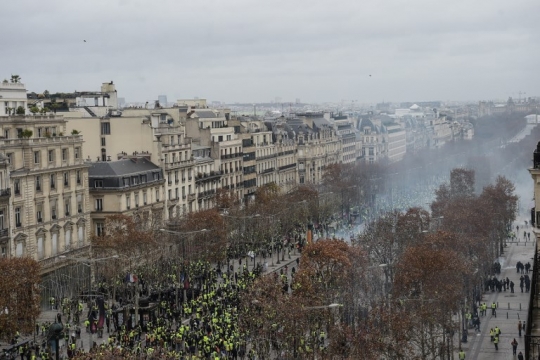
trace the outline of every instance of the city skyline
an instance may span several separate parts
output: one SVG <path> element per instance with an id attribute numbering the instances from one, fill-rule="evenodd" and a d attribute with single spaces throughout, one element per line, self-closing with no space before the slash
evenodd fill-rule
<path id="1" fill-rule="evenodd" d="M 0 19 L 12 35 L 3 39 L 5 79 L 11 74 L 19 74 L 30 91 L 64 92 L 93 89 L 96 83 L 113 80 L 124 97 L 130 101 L 149 101 L 157 99 L 157 94 L 165 94 L 172 100 L 197 96 L 226 103 L 245 102 L 266 102 L 278 96 L 285 100 L 299 98 L 307 103 L 353 101 L 368 103 L 387 101 L 442 100 L 471 101 L 536 96 L 535 59 L 540 51 L 533 40 L 540 31 L 536 18 L 540 5 L 532 0 L 521 1 L 509 7 L 503 1 L 453 2 L 444 4 L 418 0 L 406 2 L 346 2 L 336 5 L 326 1 L 293 3 L 278 1 L 254 5 L 245 1 L 194 3 L 128 1 L 77 3 L 60 0 L 37 4 L 29 0 L 6 3 Z"/>

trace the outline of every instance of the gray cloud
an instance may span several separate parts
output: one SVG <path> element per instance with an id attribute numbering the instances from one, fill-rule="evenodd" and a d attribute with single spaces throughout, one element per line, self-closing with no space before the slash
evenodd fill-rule
<path id="1" fill-rule="evenodd" d="M 450 1 L 446 2 L 422 0 L 311 1 L 301 0 L 292 1 L 205 0 L 196 2 L 125 0 L 96 0 L 89 2 L 61 0 L 42 2 L 20 0 L 6 2 L 0 15 L 0 37 L 3 77 L 18 73 L 31 91 L 95 90 L 102 81 L 114 80 L 121 95 L 131 100 L 149 100 L 166 93 L 170 99 L 198 96 L 225 101 L 267 101 L 277 96 L 287 100 L 328 101 L 355 99 L 362 102 L 442 99 L 469 100 L 505 98 L 520 90 L 537 96 L 536 64 L 540 51 L 535 40 L 540 32 L 540 24 L 535 17 L 540 11 L 540 3 L 535 0 L 521 0 L 511 4 L 501 0 Z"/>

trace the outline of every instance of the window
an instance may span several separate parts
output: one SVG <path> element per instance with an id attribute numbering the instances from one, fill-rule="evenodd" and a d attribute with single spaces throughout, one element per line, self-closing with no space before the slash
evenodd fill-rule
<path id="1" fill-rule="evenodd" d="M 139 205 L 139 195 L 138 193 L 134 195 L 135 199 L 135 206 L 138 207 Z"/>
<path id="2" fill-rule="evenodd" d="M 134 185 L 138 185 L 139 183 L 139 177 L 137 176 L 133 176 L 132 179 L 132 184 Z"/>
<path id="3" fill-rule="evenodd" d="M 19 195 L 20 193 L 20 181 L 19 179 L 15 179 L 14 182 L 14 191 L 16 195 Z"/>
<path id="4" fill-rule="evenodd" d="M 50 186 L 51 190 L 55 189 L 56 175 L 57 174 L 51 174 L 50 177 Z"/>
<path id="5" fill-rule="evenodd" d="M 131 200 L 130 195 L 126 195 L 126 208 L 129 209 L 131 208 Z"/>
<path id="6" fill-rule="evenodd" d="M 0 210 L 0 230 L 3 230 L 4 228 L 4 211 L 2 210 Z"/>
<path id="7" fill-rule="evenodd" d="M 7 256 L 7 248 L 4 246 L 3 245 L 0 249 L 1 253 L 1 257 L 4 258 Z"/>
<path id="8" fill-rule="evenodd" d="M 126 177 L 124 178 L 123 179 L 123 185 L 125 186 L 129 186 L 130 184 L 130 178 Z"/>
<path id="9" fill-rule="evenodd" d="M 155 196 L 156 200 L 156 202 L 159 202 L 160 200 L 160 191 L 161 190 L 157 189 L 155 191 L 156 198 Z"/>
<path id="10" fill-rule="evenodd" d="M 64 149 L 66 148 L 62 149 L 62 161 L 67 161 L 68 159 L 68 149 Z"/>
<path id="11" fill-rule="evenodd" d="M 80 152 L 80 147 L 75 147 L 75 159 L 79 159 L 80 155 L 81 155 Z"/>
<path id="12" fill-rule="evenodd" d="M 101 139 L 101 146 L 106 146 L 106 139 L 107 138 L 103 137 Z"/>
<path id="13" fill-rule="evenodd" d="M 57 217 L 57 207 L 56 200 L 51 200 L 50 207 L 51 205 L 51 217 L 54 221 Z"/>
<path id="14" fill-rule="evenodd" d="M 101 135 L 109 135 L 110 133 L 110 122 L 102 122 L 101 125 Z"/>
<path id="15" fill-rule="evenodd" d="M 94 188 L 103 188 L 103 180 L 95 180 L 94 183 Z"/>
<path id="16" fill-rule="evenodd" d="M 96 211 L 102 211 L 103 209 L 103 199 L 95 199 L 95 207 Z"/>
<path id="17" fill-rule="evenodd" d="M 40 153 L 39 151 L 35 151 L 34 154 L 34 164 L 39 164 L 40 162 Z"/>
<path id="18" fill-rule="evenodd" d="M 141 178 L 141 183 L 146 183 L 147 181 L 147 175 L 142 175 Z"/>
<path id="19" fill-rule="evenodd" d="M 50 162 L 54 162 L 54 150 L 49 150 L 48 153 L 48 161 Z"/>
<path id="20" fill-rule="evenodd" d="M 82 195 L 80 194 L 78 195 L 77 196 L 77 210 L 79 214 L 83 212 L 83 202 Z"/>
<path id="21" fill-rule="evenodd" d="M 21 227 L 21 209 L 20 207 L 16 207 L 14 211 L 15 211 L 15 215 L 16 227 Z"/>
<path id="22" fill-rule="evenodd" d="M 7 153 L 6 156 L 7 156 L 8 164 L 13 164 L 13 153 Z"/>
<path id="23" fill-rule="evenodd" d="M 36 191 L 41 191 L 41 176 L 36 176 L 35 179 L 35 183 Z"/>
<path id="24" fill-rule="evenodd" d="M 70 216 L 70 199 L 68 199 L 70 198 L 66 199 L 64 204 L 65 216 Z"/>
<path id="25" fill-rule="evenodd" d="M 16 246 L 16 256 L 18 257 L 22 257 L 24 252 L 23 249 L 23 244 L 22 242 L 18 242 Z"/>
<path id="26" fill-rule="evenodd" d="M 58 233 L 54 232 L 53 232 L 51 236 L 51 256 L 55 256 L 57 253 L 58 237 Z"/>
<path id="27" fill-rule="evenodd" d="M 64 185 L 65 187 L 69 187 L 69 174 L 68 172 L 64 172 L 63 176 L 64 180 Z"/>
<path id="28" fill-rule="evenodd" d="M 81 172 L 82 171 L 78 170 L 76 172 L 76 180 L 78 185 L 82 184 L 81 183 Z"/>
<path id="29" fill-rule="evenodd" d="M 79 245 L 82 245 L 84 241 L 84 228 L 81 224 L 78 228 L 78 241 Z"/>
<path id="30" fill-rule="evenodd" d="M 44 243 L 43 234 L 38 235 L 37 244 L 38 250 L 37 248 L 38 255 L 38 259 L 42 259 L 44 256 L 44 251 L 43 247 Z"/>
<path id="31" fill-rule="evenodd" d="M 95 234 L 98 236 L 103 236 L 104 234 L 105 226 L 103 222 L 96 222 L 95 225 Z"/>
<path id="32" fill-rule="evenodd" d="M 37 205 L 36 214 L 37 222 L 39 223 L 43 222 L 43 218 L 42 213 L 43 213 L 42 209 L 42 205 L 40 204 Z"/>
<path id="33" fill-rule="evenodd" d="M 172 191 L 170 188 L 168 191 L 168 199 L 171 200 L 172 198 Z"/>
<path id="34" fill-rule="evenodd" d="M 178 199 L 179 197 L 179 190 L 177 187 L 175 190 L 175 198 Z"/>
<path id="35" fill-rule="evenodd" d="M 145 192 L 143 192 L 143 205 L 146 205 L 147 203 L 147 193 Z"/>
<path id="36" fill-rule="evenodd" d="M 65 244 L 66 248 L 70 248 L 71 246 L 71 229 L 66 229 L 65 234 Z"/>
<path id="37" fill-rule="evenodd" d="M 4 132 L 4 137 L 7 139 L 9 139 L 10 135 L 10 131 L 9 129 L 5 129 Z"/>

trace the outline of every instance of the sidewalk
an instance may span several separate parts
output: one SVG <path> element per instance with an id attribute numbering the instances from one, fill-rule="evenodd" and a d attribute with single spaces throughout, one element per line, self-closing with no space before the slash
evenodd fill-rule
<path id="1" fill-rule="evenodd" d="M 510 293 L 510 289 L 500 292 L 484 292 L 481 303 L 486 303 L 488 307 L 487 316 L 480 317 L 481 325 L 481 333 L 475 333 L 475 329 L 469 329 L 468 342 L 460 344 L 466 353 L 466 360 L 486 360 L 513 359 L 511 342 L 515 338 L 519 344 L 517 348 L 517 355 L 520 351 L 525 355 L 525 347 L 524 330 L 521 337 L 518 336 L 518 321 L 526 322 L 530 293 L 521 292 L 519 279 L 521 274 L 516 272 L 516 262 L 521 261 L 524 265 L 528 262 L 534 267 L 534 259 L 535 241 L 526 242 L 522 240 L 521 242 L 509 243 L 499 261 L 501 265 L 501 274 L 496 278 L 500 279 L 508 277 L 515 284 L 514 293 Z M 491 341 L 489 331 L 497 326 L 502 330 L 499 339 L 499 351 L 495 350 L 495 346 Z M 490 305 L 493 301 L 498 304 L 496 317 L 491 315 Z M 528 273 L 532 280 L 532 270 Z M 461 340 L 456 338 L 454 344 Z M 456 349 L 455 358 L 458 358 Z"/>

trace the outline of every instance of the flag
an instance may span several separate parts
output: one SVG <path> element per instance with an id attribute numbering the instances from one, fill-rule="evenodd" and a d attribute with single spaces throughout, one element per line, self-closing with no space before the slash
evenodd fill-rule
<path id="1" fill-rule="evenodd" d="M 126 276 L 126 277 L 125 281 L 127 282 L 134 283 L 138 281 L 138 277 L 135 274 L 129 273 Z"/>

